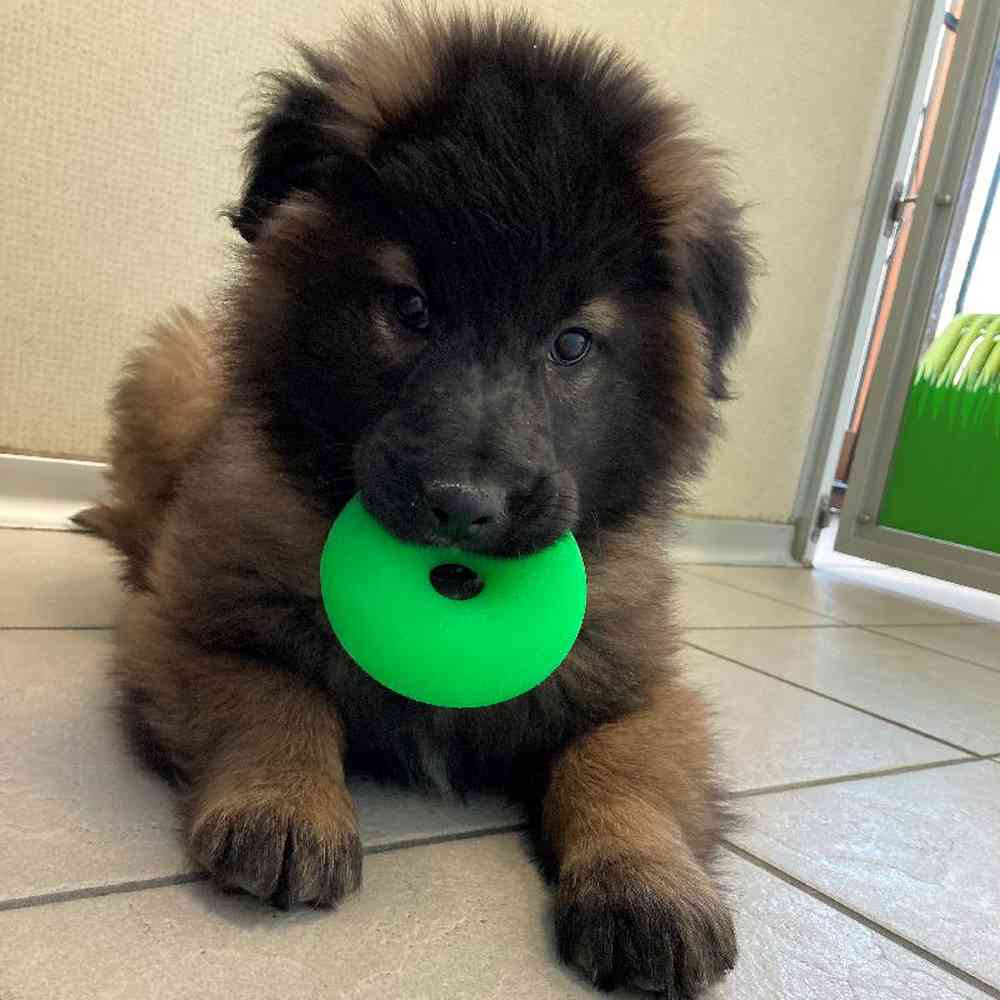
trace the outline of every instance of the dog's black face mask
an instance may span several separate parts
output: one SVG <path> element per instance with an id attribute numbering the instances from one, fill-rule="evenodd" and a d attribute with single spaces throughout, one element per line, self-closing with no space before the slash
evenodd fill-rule
<path id="1" fill-rule="evenodd" d="M 619 362 L 607 340 L 629 335 L 610 321 L 616 314 L 606 302 L 562 326 L 546 331 L 546 318 L 525 333 L 528 322 L 509 317 L 505 328 L 433 330 L 404 380 L 396 403 L 362 437 L 355 464 L 365 506 L 398 536 L 412 540 L 505 555 L 530 552 L 549 544 L 567 530 L 575 530 L 595 499 L 593 478 L 615 463 L 607 425 L 610 414 L 627 423 L 635 404 L 613 373 Z"/>
<path id="2" fill-rule="evenodd" d="M 356 462 L 363 503 L 385 526 L 401 537 L 429 544 L 451 545 L 498 554 L 530 551 L 543 546 L 576 525 L 578 502 L 577 479 L 563 449 L 557 448 L 556 438 L 567 417 L 550 398 L 544 360 L 517 357 L 509 350 L 488 358 L 457 336 L 428 347 L 405 384 L 399 403 L 362 440 Z"/>
<path id="3" fill-rule="evenodd" d="M 523 53 L 513 46 L 447 69 L 434 96 L 373 134 L 361 154 L 343 138 L 354 127 L 334 100 L 339 68 L 313 60 L 312 68 L 332 85 L 290 77 L 254 142 L 251 177 L 234 223 L 254 246 L 251 306 L 242 311 L 271 332 L 243 331 L 243 375 L 266 411 L 265 425 L 284 464 L 323 509 L 334 513 L 354 491 L 388 530 L 405 539 L 502 555 L 535 552 L 568 531 L 587 533 L 644 509 L 656 489 L 695 470 L 711 417 L 708 398 L 725 394 L 721 365 L 745 313 L 747 259 L 733 206 L 710 184 L 694 208 L 671 193 L 672 176 L 661 177 L 662 192 L 652 194 L 642 172 L 644 149 L 657 150 L 670 110 L 649 98 L 643 79 L 624 74 L 617 83 L 590 76 L 590 55 L 555 66 L 537 66 L 527 36 Z M 686 170 L 691 177 L 700 167 L 677 156 L 678 192 Z"/>

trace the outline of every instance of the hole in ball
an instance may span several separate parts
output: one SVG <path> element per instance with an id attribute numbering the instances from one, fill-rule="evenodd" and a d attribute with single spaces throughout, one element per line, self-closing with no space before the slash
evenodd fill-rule
<path id="1" fill-rule="evenodd" d="M 472 570 L 459 564 L 443 564 L 433 568 L 430 573 L 430 581 L 435 590 L 443 596 L 455 600 L 467 600 L 478 596 L 482 591 L 486 582 Z"/>

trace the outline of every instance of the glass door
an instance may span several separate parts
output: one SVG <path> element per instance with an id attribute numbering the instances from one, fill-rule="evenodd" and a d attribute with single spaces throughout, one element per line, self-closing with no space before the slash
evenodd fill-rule
<path id="1" fill-rule="evenodd" d="M 994 0 L 967 0 L 961 11 L 953 57 L 899 275 L 861 425 L 835 546 L 840 551 L 1000 593 L 1000 204 L 1000 105 L 996 99 L 1000 77 L 1000 4 Z"/>

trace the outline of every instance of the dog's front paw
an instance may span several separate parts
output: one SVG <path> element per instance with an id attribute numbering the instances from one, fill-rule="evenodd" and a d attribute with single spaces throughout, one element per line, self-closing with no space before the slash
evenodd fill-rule
<path id="1" fill-rule="evenodd" d="M 734 967 L 737 949 L 732 918 L 708 874 L 691 862 L 678 862 L 635 854 L 607 854 L 568 867 L 560 874 L 556 914 L 557 942 L 563 959 L 581 968 L 598 988 L 608 990 L 623 986 L 659 992 L 672 1000 L 691 999 Z"/>
<path id="2" fill-rule="evenodd" d="M 203 796 L 192 810 L 189 838 L 193 856 L 222 886 L 240 889 L 267 900 L 283 910 L 302 904 L 329 908 L 361 885 L 362 851 L 354 811 L 347 794 L 336 789 L 318 789 L 305 793 L 251 785 L 244 789 L 233 787 L 224 794 Z"/>

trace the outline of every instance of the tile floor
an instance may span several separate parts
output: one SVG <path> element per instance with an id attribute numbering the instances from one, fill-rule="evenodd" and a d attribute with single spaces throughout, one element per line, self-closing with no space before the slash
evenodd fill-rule
<path id="1" fill-rule="evenodd" d="M 71 533 L 0 531 L 0 1000 L 347 998 L 444 1000 L 597 996 L 554 958 L 548 896 L 521 845 L 518 814 L 489 798 L 461 807 L 357 784 L 367 852 L 365 890 L 333 914 L 279 915 L 245 898 L 220 895 L 200 879 L 181 849 L 170 792 L 132 763 L 119 744 L 103 674 L 119 597 L 109 556 L 95 540 Z M 747 821 L 724 854 L 741 940 L 741 962 L 712 1000 L 779 1000 L 1000 998 L 1000 599 L 919 585 L 907 597 L 887 571 L 853 565 L 826 571 L 689 566 L 682 569 L 684 615 L 689 627 L 684 669 L 716 704 L 732 783 Z"/>

